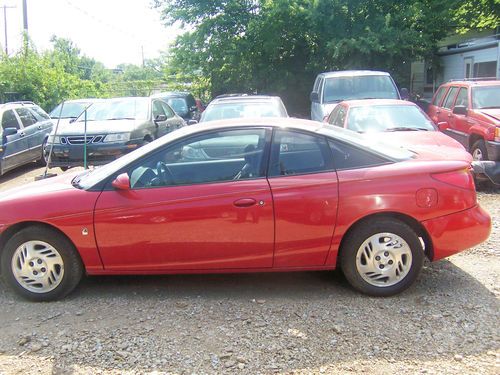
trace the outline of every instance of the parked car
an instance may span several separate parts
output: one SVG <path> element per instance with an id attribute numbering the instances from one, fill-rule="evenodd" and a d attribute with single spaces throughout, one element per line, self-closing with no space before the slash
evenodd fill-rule
<path id="1" fill-rule="evenodd" d="M 59 166 L 64 168 L 82 165 L 84 160 L 84 151 L 87 152 L 87 162 L 91 165 L 98 165 L 105 164 L 135 149 L 185 125 L 184 119 L 175 114 L 169 105 L 160 99 L 140 97 L 128 97 L 103 100 L 92 105 L 74 122 L 58 128 L 58 133 L 50 136 L 46 150 L 53 152 L 49 162 L 51 167 Z"/>
<path id="2" fill-rule="evenodd" d="M 68 173 L 2 193 L 0 197 L 0 224 L 1 272 L 7 284 L 22 296 L 37 301 L 58 299 L 74 289 L 84 274 L 93 275 L 331 270 L 339 266 L 353 287 L 369 295 L 386 296 L 404 291 L 417 279 L 425 256 L 432 260 L 438 260 L 478 244 L 487 239 L 491 228 L 491 218 L 478 204 L 468 163 L 431 157 L 396 147 L 381 147 L 350 131 L 306 120 L 290 119 L 252 118 L 208 123 L 175 131 L 102 167 L 82 172 Z"/>
<path id="3" fill-rule="evenodd" d="M 428 109 L 428 115 L 441 130 L 461 143 L 472 155 L 474 160 L 483 160 L 500 161 L 500 81 L 452 81 L 441 85 L 436 92 Z"/>
<path id="4" fill-rule="evenodd" d="M 323 121 L 331 112 L 339 102 L 347 100 L 372 99 L 401 99 L 399 92 L 392 78 L 389 73 L 385 72 L 365 70 L 355 70 L 351 71 L 339 71 L 327 72 L 319 74 L 316 79 L 310 96 L 311 104 L 311 120 Z"/>
<path id="5" fill-rule="evenodd" d="M 85 109 L 94 103 L 101 101 L 103 99 L 76 99 L 72 100 L 67 100 L 58 104 L 49 114 L 52 120 L 59 120 L 59 125 L 65 125 L 75 120 L 82 114 Z"/>
<path id="6" fill-rule="evenodd" d="M 43 148 L 47 141 L 48 136 L 53 127 L 53 123 L 50 119 L 49 115 L 33 102 L 24 101 L 22 102 L 13 102 L 0 105 L 0 115 L 2 127 L 0 129 L 0 175 L 19 166 L 35 161 L 37 161 L 44 166 L 46 161 L 44 157 Z"/>
<path id="7" fill-rule="evenodd" d="M 200 122 L 204 122 L 224 119 L 258 117 L 288 117 L 286 109 L 281 99 L 277 96 L 255 95 L 236 94 L 238 95 L 226 94 L 218 97 L 211 101 L 203 113 Z"/>
<path id="8" fill-rule="evenodd" d="M 151 97 L 158 98 L 168 103 L 175 112 L 190 124 L 192 124 L 199 121 L 202 110 L 200 110 L 199 106 L 196 100 L 192 94 L 188 92 L 164 92 L 155 94 Z"/>
<path id="9" fill-rule="evenodd" d="M 427 115 L 415 104 L 409 101 L 385 99 L 373 99 L 369 100 L 358 100 L 344 101 L 338 104 L 325 121 L 332 125 L 345 128 L 360 133 L 371 139 L 425 152 L 426 151 L 440 153 L 443 158 L 456 159 L 472 162 L 472 158 L 460 143 L 440 132 Z"/>

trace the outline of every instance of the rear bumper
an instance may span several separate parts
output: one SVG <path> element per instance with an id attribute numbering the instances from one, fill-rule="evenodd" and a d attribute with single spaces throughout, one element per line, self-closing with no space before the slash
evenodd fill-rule
<path id="1" fill-rule="evenodd" d="M 432 260 L 435 261 L 450 256 L 459 252 L 475 246 L 481 243 L 487 239 L 491 230 L 491 219 L 488 213 L 478 205 L 469 209 L 449 215 L 421 222 L 430 236 L 433 246 Z"/>
<path id="2" fill-rule="evenodd" d="M 488 159 L 494 161 L 500 161 L 500 142 L 491 141 L 487 141 L 486 144 L 486 148 L 488 156 Z"/>

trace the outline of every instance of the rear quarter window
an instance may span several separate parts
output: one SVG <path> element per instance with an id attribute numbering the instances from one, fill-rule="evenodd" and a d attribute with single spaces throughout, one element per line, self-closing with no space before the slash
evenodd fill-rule
<path id="1" fill-rule="evenodd" d="M 329 145 L 332 151 L 334 160 L 334 165 L 336 170 L 343 170 L 364 168 L 376 166 L 391 163 L 392 161 L 375 154 L 345 143 L 337 141 L 329 140 Z"/>

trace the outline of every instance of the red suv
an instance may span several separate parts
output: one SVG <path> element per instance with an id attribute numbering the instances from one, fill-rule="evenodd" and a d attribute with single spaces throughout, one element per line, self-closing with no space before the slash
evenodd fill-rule
<path id="1" fill-rule="evenodd" d="M 438 125 L 439 129 L 460 142 L 472 155 L 474 160 L 485 160 L 500 161 L 500 81 L 451 81 L 440 86 L 435 94 L 427 112 L 430 118 Z"/>

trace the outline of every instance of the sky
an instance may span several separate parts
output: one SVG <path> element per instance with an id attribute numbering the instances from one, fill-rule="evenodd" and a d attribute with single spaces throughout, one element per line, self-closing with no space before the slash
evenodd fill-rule
<path id="1" fill-rule="evenodd" d="M 176 27 L 165 27 L 160 20 L 160 10 L 151 8 L 152 0 L 27 0 L 28 12 L 28 33 L 38 51 L 45 50 L 51 48 L 50 37 L 54 35 L 72 40 L 82 53 L 103 63 L 109 68 L 113 68 L 122 63 L 142 64 L 142 47 L 145 59 L 158 57 L 161 50 L 166 50 L 179 31 Z M 23 17 L 22 12 L 22 0 L 0 0 L 0 45 L 5 51 L 5 42 L 3 5 L 16 7 L 7 10 L 7 38 L 9 54 L 14 53 L 22 44 Z"/>

